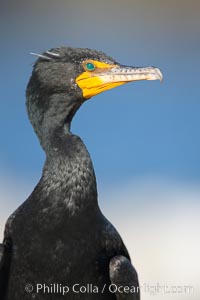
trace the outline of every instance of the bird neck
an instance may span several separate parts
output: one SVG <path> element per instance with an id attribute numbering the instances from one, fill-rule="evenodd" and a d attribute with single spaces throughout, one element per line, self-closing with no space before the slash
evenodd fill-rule
<path id="1" fill-rule="evenodd" d="M 46 154 L 46 160 L 43 171 L 42 177 L 39 183 L 38 188 L 42 195 L 41 199 L 46 199 L 51 202 L 58 202 L 58 205 L 68 209 L 71 214 L 75 214 L 81 211 L 85 211 L 89 208 L 94 208 L 98 207 L 97 202 L 97 195 L 96 180 L 94 171 L 90 156 L 84 144 L 79 137 L 71 134 L 70 129 L 71 122 L 73 117 L 84 100 L 73 95 L 64 93 L 49 95 L 40 91 L 35 94 L 35 88 L 30 87 L 27 92 L 27 106 L 29 117 L 42 146 Z"/>
<path id="2" fill-rule="evenodd" d="M 56 129 L 50 137 L 49 147 L 51 146 L 46 154 L 47 157 L 43 171 L 43 175 L 41 181 L 42 190 L 48 197 L 51 201 L 61 201 L 73 216 L 74 215 L 92 208 L 93 209 L 98 207 L 97 200 L 97 191 L 95 174 L 90 156 L 84 144 L 80 138 L 67 132 L 65 127 Z"/>

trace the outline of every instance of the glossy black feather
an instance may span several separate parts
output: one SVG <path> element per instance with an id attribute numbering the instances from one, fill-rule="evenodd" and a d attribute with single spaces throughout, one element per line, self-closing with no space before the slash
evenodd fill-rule
<path id="1" fill-rule="evenodd" d="M 50 60 L 38 59 L 34 67 L 32 75 L 27 88 L 27 109 L 30 120 L 46 154 L 46 160 L 41 179 L 30 196 L 8 219 L 5 230 L 5 239 L 10 240 L 12 244 L 12 250 L 9 256 L 10 267 L 6 262 L 1 269 L 1 278 L 6 295 L 2 296 L 1 300 L 52 299 L 63 299 L 63 295 L 59 294 L 37 293 L 36 288 L 37 283 L 49 285 L 55 283 L 69 286 L 70 290 L 66 296 L 68 300 L 79 299 L 96 300 L 100 299 L 115 300 L 117 296 L 109 290 L 110 281 L 110 261 L 116 256 L 130 258 L 121 238 L 115 229 L 103 215 L 99 209 L 97 197 L 96 179 L 89 153 L 81 139 L 70 132 L 71 119 L 85 100 L 82 96 L 82 92 L 76 84 L 75 79 L 83 70 L 81 63 L 84 59 L 95 59 L 113 63 L 113 59 L 100 52 L 93 50 L 67 48 L 63 47 L 50 50 L 60 55 Z M 99 293 L 76 293 L 72 291 L 74 283 L 86 286 L 90 284 L 99 288 Z M 30 294 L 25 291 L 26 284 L 32 284 L 34 289 Z M 129 275 L 130 270 L 129 265 L 127 271 Z M 105 285 L 104 293 L 101 292 Z M 124 274 L 127 270 L 123 270 L 123 278 Z"/>

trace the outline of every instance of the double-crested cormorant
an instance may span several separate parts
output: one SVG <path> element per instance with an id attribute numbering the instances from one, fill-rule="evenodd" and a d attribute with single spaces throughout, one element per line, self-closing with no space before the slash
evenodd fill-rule
<path id="1" fill-rule="evenodd" d="M 152 67 L 143 68 L 122 66 L 114 60 L 103 53 L 94 50 L 65 47 L 51 49 L 40 55 L 34 67 L 27 89 L 27 109 L 30 120 L 46 154 L 46 160 L 41 179 L 29 197 L 9 218 L 6 224 L 4 241 L 0 248 L 0 277 L 1 281 L 0 294 L 2 300 L 51 299 L 96 299 L 119 299 L 139 299 L 137 274 L 130 261 L 129 255 L 119 234 L 101 212 L 98 205 L 96 181 L 92 163 L 88 152 L 82 140 L 70 132 L 71 120 L 79 108 L 86 100 L 99 93 L 131 81 L 140 80 L 162 80 L 162 75 L 159 69 Z"/>

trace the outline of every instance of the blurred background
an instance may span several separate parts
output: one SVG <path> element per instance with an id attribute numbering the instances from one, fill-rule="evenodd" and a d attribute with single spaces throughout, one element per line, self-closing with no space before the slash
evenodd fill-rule
<path id="1" fill-rule="evenodd" d="M 157 81 L 136 82 L 103 93 L 84 104 L 74 119 L 72 131 L 82 137 L 90 152 L 96 172 L 98 185 L 100 205 L 105 215 L 117 228 L 124 240 L 139 275 L 143 300 L 155 299 L 186 300 L 198 300 L 200 296 L 199 280 L 200 276 L 200 264 L 199 260 L 200 246 L 199 230 L 200 226 L 200 116 L 199 77 L 200 61 L 200 2 L 196 0 L 185 1 L 133 0 L 80 1 L 74 0 L 41 1 L 3 0 L 0 4 L 1 67 L 0 74 L 1 97 L 0 102 L 0 235 L 3 239 L 3 230 L 6 219 L 29 195 L 40 178 L 45 157 L 26 115 L 25 100 L 25 89 L 32 70 L 32 65 L 35 60 L 29 53 L 34 52 L 38 53 L 60 45 L 92 48 L 102 50 L 124 65 L 145 66 L 153 65 L 162 69 L 164 77 L 162 85 Z M 189 293 L 181 289 L 174 288 L 172 292 L 155 289 L 159 286 L 192 286 L 194 291 Z"/>

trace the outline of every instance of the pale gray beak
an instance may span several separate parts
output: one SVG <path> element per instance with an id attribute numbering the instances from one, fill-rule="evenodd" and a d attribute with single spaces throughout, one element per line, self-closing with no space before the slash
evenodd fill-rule
<path id="1" fill-rule="evenodd" d="M 158 80 L 162 81 L 163 77 L 163 76 L 159 68 L 153 67 L 131 67 L 127 66 L 117 65 L 110 69 L 105 72 L 99 73 L 98 75 L 105 83 L 114 82 L 124 82 L 122 83 L 142 80 Z"/>

